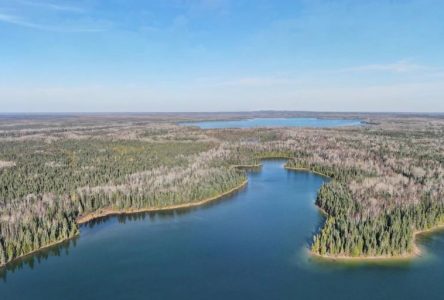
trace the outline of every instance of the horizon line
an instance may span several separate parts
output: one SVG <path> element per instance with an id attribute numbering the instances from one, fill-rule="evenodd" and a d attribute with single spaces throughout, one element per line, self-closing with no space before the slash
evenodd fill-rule
<path id="1" fill-rule="evenodd" d="M 433 114 L 435 115 L 444 114 L 444 111 L 435 112 L 423 111 L 425 112 L 419 111 L 338 111 L 308 110 L 240 110 L 236 111 L 234 110 L 232 111 L 143 111 L 139 112 L 133 111 L 57 111 L 53 112 L 43 111 L 27 111 L 5 112 L 0 112 L 0 115 L 18 115 L 22 114 L 33 115 L 70 115 L 93 114 L 185 114 L 218 114 L 225 113 L 229 114 L 238 113 L 339 113 L 350 114 L 354 113 L 367 114 L 426 114 L 428 115 Z"/>

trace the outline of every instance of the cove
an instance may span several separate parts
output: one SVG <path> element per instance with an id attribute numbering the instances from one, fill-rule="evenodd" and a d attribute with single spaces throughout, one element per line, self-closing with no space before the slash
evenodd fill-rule
<path id="1" fill-rule="evenodd" d="M 444 293 L 444 235 L 438 234 L 420 236 L 420 244 L 427 248 L 427 256 L 418 260 L 393 263 L 389 262 L 337 264 L 318 260 L 309 256 L 306 250 L 313 234 L 323 222 L 323 218 L 314 204 L 317 192 L 326 179 L 313 173 L 285 170 L 281 160 L 264 161 L 261 171 L 248 174 L 249 183 L 244 189 L 231 196 L 198 208 L 104 218 L 82 225 L 80 237 L 64 244 L 45 250 L 4 268 L 0 282 L 0 299 L 419 299 L 423 298 L 440 299 Z"/>
<path id="2" fill-rule="evenodd" d="M 197 126 L 203 129 L 237 128 L 273 127 L 312 127 L 316 128 L 325 127 L 352 126 L 362 125 L 361 120 L 351 119 L 329 119 L 307 118 L 251 118 L 253 119 L 229 120 L 214 121 L 192 122 L 187 122 L 179 123 L 180 125 Z"/>

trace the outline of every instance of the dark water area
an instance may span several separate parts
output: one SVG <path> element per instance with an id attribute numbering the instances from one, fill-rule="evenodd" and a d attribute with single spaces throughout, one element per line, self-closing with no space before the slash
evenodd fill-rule
<path id="1" fill-rule="evenodd" d="M 363 123 L 359 120 L 353 119 L 329 119 L 307 118 L 251 118 L 253 119 L 231 120 L 214 121 L 192 122 L 184 122 L 179 124 L 183 125 L 192 126 L 197 126 L 203 129 L 239 128 L 269 127 L 313 127 L 317 128 L 324 127 L 353 126 L 361 125 Z"/>
<path id="2" fill-rule="evenodd" d="M 409 262 L 350 263 L 342 264 L 319 261 L 307 255 L 307 247 L 323 219 L 314 204 L 317 191 L 326 179 L 311 173 L 284 170 L 282 161 L 265 161 L 261 171 L 249 173 L 249 186 L 232 196 L 199 208 L 159 213 L 141 214 L 124 217 L 109 217 L 82 226 L 80 237 L 27 258 L 3 270 L 0 282 L 0 299 L 228 299 L 433 299 L 444 299 L 444 235 L 437 233 L 420 238 L 421 245 L 427 249 L 425 257 Z"/>

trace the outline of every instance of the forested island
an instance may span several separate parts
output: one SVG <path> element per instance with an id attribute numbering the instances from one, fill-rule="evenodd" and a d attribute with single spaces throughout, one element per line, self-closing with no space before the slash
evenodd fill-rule
<path id="1" fill-rule="evenodd" d="M 279 157 L 288 158 L 287 167 L 317 172 L 332 178 L 319 191 L 316 203 L 326 214 L 325 224 L 315 236 L 310 247 L 314 254 L 326 257 L 395 257 L 415 255 L 414 234 L 444 224 L 444 117 L 440 115 L 354 114 L 324 114 L 281 112 L 254 113 L 212 114 L 166 114 L 22 116 L 8 115 L 0 117 L 0 266 L 42 248 L 78 235 L 80 222 L 111 213 L 164 209 L 199 204 L 234 190 L 246 183 L 245 170 L 233 166 L 256 166 L 262 159 Z M 288 128 L 204 129 L 176 124 L 185 121 L 277 116 L 284 117 L 358 118 L 366 121 L 362 126 L 330 128 Z"/>

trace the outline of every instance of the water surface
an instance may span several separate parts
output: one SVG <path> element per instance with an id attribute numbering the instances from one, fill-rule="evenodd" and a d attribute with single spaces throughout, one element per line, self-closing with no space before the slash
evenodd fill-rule
<path id="1" fill-rule="evenodd" d="M 356 126 L 362 124 L 361 120 L 351 119 L 329 119 L 307 118 L 252 118 L 254 119 L 231 120 L 214 121 L 192 122 L 186 122 L 180 123 L 181 125 L 196 126 L 205 129 L 230 128 L 243 128 L 266 127 L 316 127 L 314 128 L 325 127 L 350 126 Z"/>
<path id="2" fill-rule="evenodd" d="M 325 179 L 312 173 L 283 170 L 283 161 L 266 161 L 261 172 L 249 173 L 249 184 L 245 189 L 231 197 L 197 209 L 109 218 L 82 226 L 80 236 L 77 240 L 30 257 L 23 263 L 10 266 L 0 281 L 0 299 L 206 299 L 391 299 L 442 299 L 444 294 L 444 235 L 438 234 L 422 237 L 421 241 L 431 253 L 427 258 L 405 263 L 347 264 L 334 264 L 316 261 L 306 255 L 306 248 L 314 232 L 323 221 L 314 204 L 317 191 Z"/>

